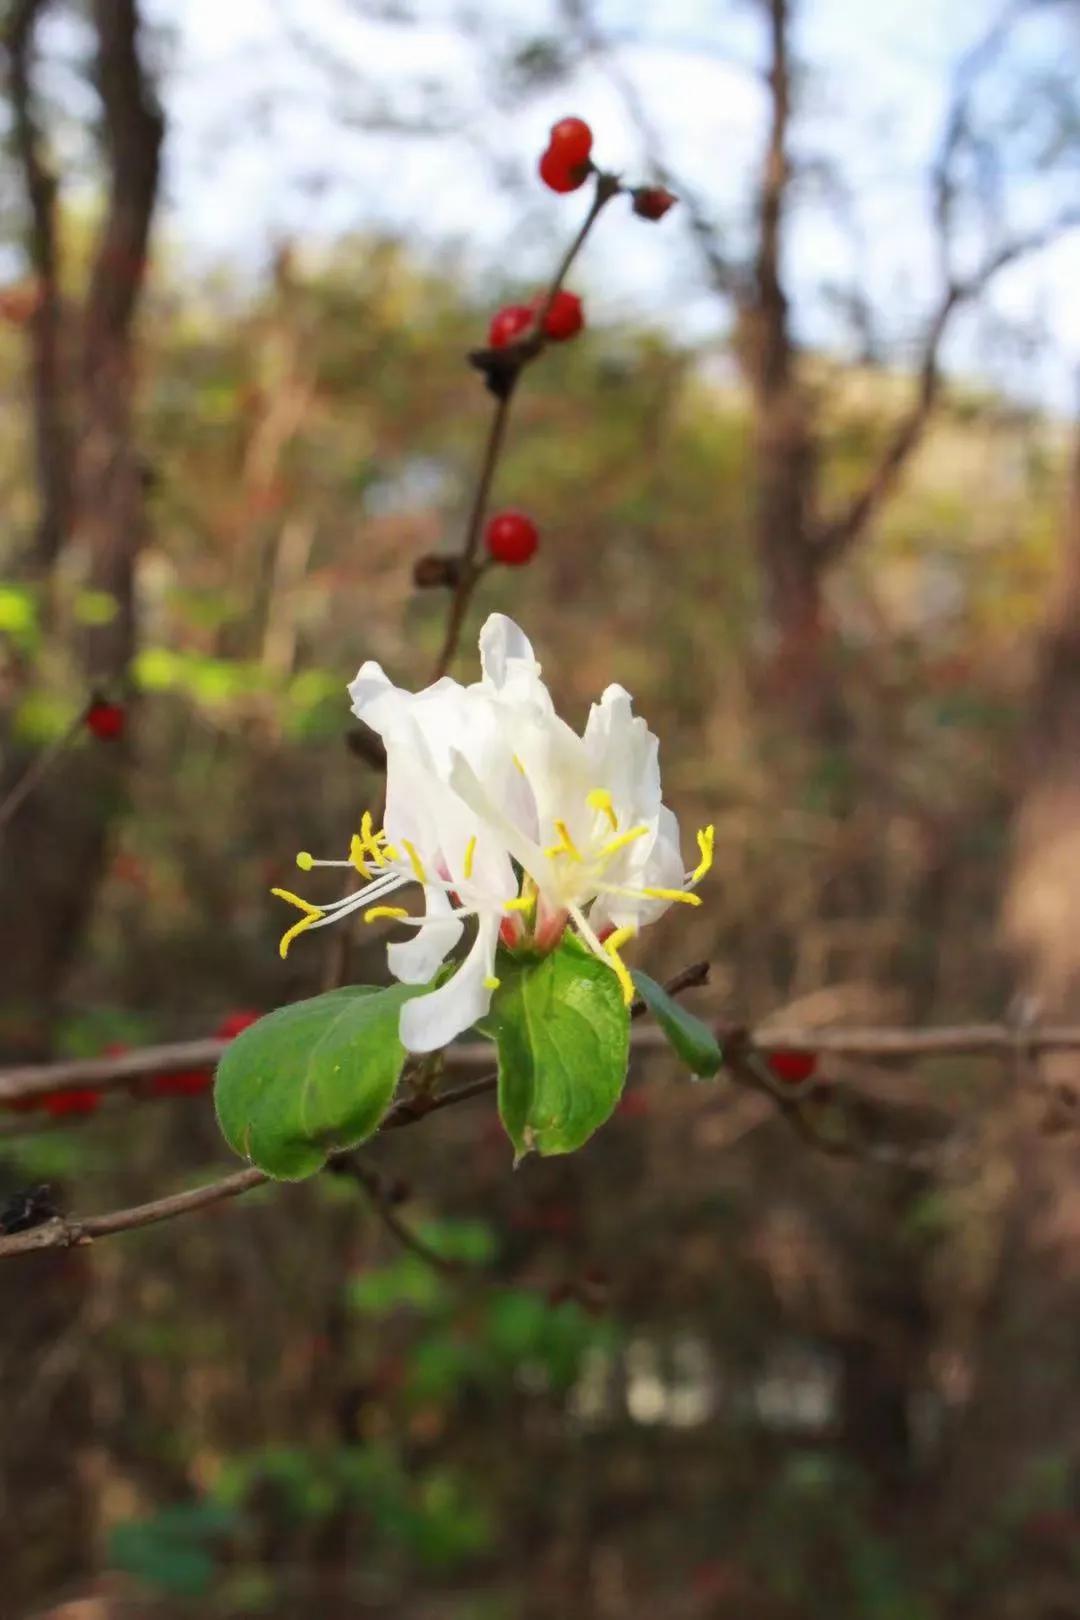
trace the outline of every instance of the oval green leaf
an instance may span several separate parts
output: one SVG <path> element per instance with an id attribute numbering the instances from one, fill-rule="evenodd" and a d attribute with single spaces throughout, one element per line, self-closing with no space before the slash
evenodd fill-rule
<path id="1" fill-rule="evenodd" d="M 397 985 L 387 988 L 348 986 L 275 1010 L 239 1035 L 219 1062 L 215 1087 L 215 1103 L 220 1126 L 231 1147 L 275 1179 L 300 1180 L 320 1170 L 330 1152 L 355 1146 L 374 1134 L 389 1105 L 406 1056 L 397 1031 L 402 1004 L 429 987 Z"/>
<path id="2" fill-rule="evenodd" d="M 658 983 L 645 973 L 633 969 L 631 976 L 640 996 L 656 1019 L 677 1055 L 695 1075 L 704 1078 L 713 1078 L 723 1065 L 722 1048 L 706 1024 L 683 1008 Z"/>
<path id="3" fill-rule="evenodd" d="M 499 1065 L 498 1101 L 501 1118 L 519 1159 L 530 1150 L 548 1156 L 576 1151 L 611 1114 L 621 1095 L 628 1065 L 629 1017 L 615 973 L 597 958 L 567 938 L 558 950 L 541 959 L 502 956 L 498 970 L 501 980 L 486 1025 L 497 1041 Z"/>

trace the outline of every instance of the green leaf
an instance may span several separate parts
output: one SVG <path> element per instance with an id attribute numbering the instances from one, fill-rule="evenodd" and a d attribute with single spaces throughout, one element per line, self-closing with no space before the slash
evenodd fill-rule
<path id="1" fill-rule="evenodd" d="M 235 1516 L 227 1509 L 210 1501 L 168 1508 L 147 1519 L 122 1522 L 114 1527 L 109 1541 L 109 1561 L 112 1566 L 142 1579 L 177 1597 L 199 1598 L 207 1593 L 215 1578 L 217 1562 L 210 1545 L 234 1528 Z"/>
<path id="2" fill-rule="evenodd" d="M 617 978 L 608 966 L 566 937 L 556 952 L 540 959 L 502 956 L 497 970 L 502 980 L 486 1022 L 497 1041 L 499 1064 L 499 1111 L 519 1159 L 530 1150 L 546 1156 L 576 1151 L 610 1115 L 622 1091 L 628 1063 L 629 1017 Z"/>
<path id="3" fill-rule="evenodd" d="M 712 1079 L 723 1065 L 723 1053 L 721 1047 L 706 1024 L 682 1007 L 650 976 L 638 970 L 632 970 L 631 976 L 640 995 L 656 1019 L 677 1055 L 695 1075 Z"/>
<path id="4" fill-rule="evenodd" d="M 276 1010 L 238 1036 L 219 1063 L 214 1098 L 221 1130 L 232 1148 L 276 1179 L 301 1179 L 319 1170 L 332 1150 L 353 1147 L 375 1133 L 389 1105 L 406 1055 L 397 1032 L 403 1003 L 429 987 L 396 985 L 386 989 L 352 985 Z"/>

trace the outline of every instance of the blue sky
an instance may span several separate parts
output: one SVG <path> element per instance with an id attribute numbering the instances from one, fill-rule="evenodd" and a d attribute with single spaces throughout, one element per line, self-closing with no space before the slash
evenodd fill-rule
<path id="1" fill-rule="evenodd" d="M 491 57 L 551 20 L 545 0 L 474 0 L 481 16 L 470 37 L 457 25 L 452 0 L 419 0 L 417 27 L 362 21 L 345 0 L 155 0 L 152 7 L 179 31 L 167 96 L 173 120 L 169 152 L 169 233 L 199 258 L 256 267 L 283 234 L 319 242 L 347 229 L 386 226 L 429 244 L 454 244 L 475 269 L 541 274 L 581 211 L 581 196 L 559 200 L 529 180 L 552 119 L 573 110 L 594 124 L 600 161 L 634 174 L 641 158 L 637 132 L 605 74 L 587 66 L 554 96 L 491 97 Z M 796 150 L 844 175 L 856 231 L 841 227 L 818 189 L 806 187 L 795 217 L 789 260 L 799 326 L 808 341 L 831 343 L 839 336 L 820 286 L 856 278 L 884 313 L 883 334 L 902 357 L 934 290 L 925 174 L 942 118 L 949 67 L 996 14 L 987 0 L 803 0 L 796 41 L 808 68 Z M 677 171 L 687 174 L 737 241 L 761 140 L 765 100 L 751 67 L 762 58 L 761 26 L 747 1 L 668 0 L 662 10 L 639 0 L 601 0 L 595 12 L 619 39 L 618 62 L 640 91 Z M 995 377 L 1017 393 L 1071 407 L 1080 352 L 1080 232 L 1000 279 L 993 298 L 997 311 L 1044 334 L 1037 354 L 989 343 L 980 323 L 964 320 L 950 349 L 955 366 Z M 596 234 L 580 279 L 595 316 L 644 312 L 705 340 L 723 331 L 725 310 L 703 287 L 698 264 L 677 211 L 656 229 L 620 214 Z M 301 27 L 396 108 L 417 107 L 424 83 L 436 83 L 460 134 L 411 140 L 345 129 L 329 107 L 328 81 L 299 50 L 289 28 Z M 1015 52 L 1036 64 L 1079 42 L 1054 21 L 1037 21 L 1017 36 Z M 1006 187 L 1008 217 L 1027 222 L 1060 200 L 1029 185 Z"/>

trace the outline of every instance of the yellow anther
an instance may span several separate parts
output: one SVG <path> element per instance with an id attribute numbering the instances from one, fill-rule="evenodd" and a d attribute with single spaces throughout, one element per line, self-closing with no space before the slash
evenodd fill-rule
<path id="1" fill-rule="evenodd" d="M 381 919 L 394 920 L 408 917 L 410 915 L 407 909 L 402 907 L 384 906 L 375 905 L 364 912 L 364 923 L 372 923 Z"/>
<path id="2" fill-rule="evenodd" d="M 604 789 L 598 788 L 589 792 L 586 802 L 591 809 L 606 816 L 613 831 L 617 831 L 618 825 L 618 819 L 614 809 L 611 793 Z"/>
<path id="3" fill-rule="evenodd" d="M 389 843 L 384 841 L 382 851 L 389 861 L 397 861 L 401 858 L 398 849 Z"/>
<path id="4" fill-rule="evenodd" d="M 371 881 L 372 873 L 364 858 L 364 846 L 359 835 L 353 834 L 350 845 L 349 859 L 358 872 L 367 880 Z"/>
<path id="5" fill-rule="evenodd" d="M 471 880 L 477 843 L 477 835 L 473 834 L 469 840 L 464 855 L 463 871 L 466 881 Z"/>
<path id="6" fill-rule="evenodd" d="M 306 915 L 317 918 L 324 914 L 321 909 L 291 891 L 275 887 L 270 891 L 273 896 L 284 900 L 294 906 Z"/>
<path id="7" fill-rule="evenodd" d="M 282 899 L 299 909 L 304 915 L 284 933 L 279 943 L 279 953 L 282 959 L 286 958 L 291 943 L 297 936 L 323 918 L 325 914 L 323 910 L 291 892 L 280 888 L 272 888 L 271 893 L 276 897 Z"/>
<path id="8" fill-rule="evenodd" d="M 650 898 L 685 904 L 693 906 L 699 906 L 703 903 L 700 897 L 686 890 L 679 890 L 655 887 L 646 887 L 641 890 L 642 894 Z"/>
<path id="9" fill-rule="evenodd" d="M 309 872 L 313 869 L 314 863 L 314 859 L 312 855 L 305 851 L 297 852 L 295 859 L 297 867 L 302 871 Z"/>
<path id="10" fill-rule="evenodd" d="M 501 985 L 501 980 L 495 976 L 486 976 L 483 982 L 484 988 L 492 992 L 498 990 Z"/>
<path id="11" fill-rule="evenodd" d="M 371 856 L 377 866 L 382 867 L 387 864 L 386 856 L 380 848 L 380 841 L 385 841 L 385 835 L 381 833 L 375 834 L 373 827 L 373 820 L 370 811 L 364 811 L 361 821 L 360 841 L 363 851 Z"/>
<path id="12" fill-rule="evenodd" d="M 524 894 L 505 902 L 504 909 L 511 912 L 526 913 L 532 909 L 536 898 L 534 894 L 524 895 Z"/>
<path id="13" fill-rule="evenodd" d="M 603 943 L 603 947 L 610 960 L 623 992 L 624 1001 L 628 1007 L 633 1000 L 636 993 L 632 978 L 619 954 L 621 947 L 635 937 L 637 930 L 629 925 L 615 930 Z"/>
<path id="14" fill-rule="evenodd" d="M 646 825 L 639 825 L 619 835 L 604 845 L 600 852 L 601 859 L 609 859 L 624 848 L 646 835 L 650 831 Z"/>
<path id="15" fill-rule="evenodd" d="M 512 757 L 515 765 L 519 771 L 523 776 L 526 775 L 526 769 L 522 761 L 517 753 L 514 753 Z"/>
<path id="16" fill-rule="evenodd" d="M 283 960 L 287 957 L 288 951 L 292 942 L 297 936 L 311 927 L 317 922 L 322 914 L 320 913 L 302 917 L 284 933 L 279 943 L 279 954 Z"/>
<path id="17" fill-rule="evenodd" d="M 544 851 L 548 857 L 564 854 L 576 861 L 581 861 L 581 857 L 571 837 L 566 821 L 555 819 L 554 824 L 561 840 Z"/>
<path id="18" fill-rule="evenodd" d="M 691 875 L 691 881 L 696 884 L 707 874 L 713 865 L 714 851 L 715 828 L 711 824 L 696 833 L 701 859 Z"/>
<path id="19" fill-rule="evenodd" d="M 428 880 L 424 865 L 415 847 L 410 841 L 403 839 L 402 843 L 414 874 L 420 884 L 427 884 Z"/>

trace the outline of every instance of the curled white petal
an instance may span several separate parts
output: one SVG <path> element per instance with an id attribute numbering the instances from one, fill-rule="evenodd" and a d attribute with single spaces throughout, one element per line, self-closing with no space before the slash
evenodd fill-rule
<path id="1" fill-rule="evenodd" d="M 407 1050 L 418 1053 L 440 1050 L 489 1011 L 492 992 L 489 982 L 493 974 L 500 920 L 498 913 L 479 917 L 476 938 L 469 952 L 452 978 L 433 992 L 409 1001 L 402 1010 L 400 1022 L 400 1038 Z"/>
<path id="2" fill-rule="evenodd" d="M 423 984 L 428 982 L 463 934 L 463 923 L 451 914 L 451 901 L 442 890 L 429 887 L 425 889 L 426 920 L 412 939 L 388 944 L 388 963 L 391 973 L 401 982 L 408 984 Z"/>
<path id="3" fill-rule="evenodd" d="M 527 705 L 547 714 L 553 713 L 552 701 L 542 678 L 541 666 L 536 659 L 530 642 L 518 625 L 504 614 L 494 613 L 488 617 L 480 633 L 479 643 L 483 678 L 481 688 L 494 695 L 501 702 Z"/>

